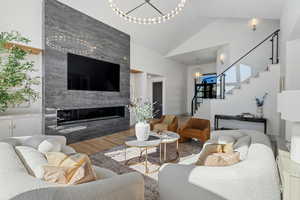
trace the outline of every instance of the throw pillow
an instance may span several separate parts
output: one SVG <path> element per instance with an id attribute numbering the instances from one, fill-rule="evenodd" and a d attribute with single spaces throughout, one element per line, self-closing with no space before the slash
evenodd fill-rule
<path id="1" fill-rule="evenodd" d="M 196 165 L 204 165 L 205 161 L 205 160 L 210 154 L 217 153 L 221 153 L 222 151 L 222 145 L 216 144 L 208 144 L 204 146 L 203 149 L 200 154 L 198 161 L 197 160 Z"/>
<path id="2" fill-rule="evenodd" d="M 175 117 L 174 115 L 166 115 L 164 118 L 163 122 L 161 123 L 165 124 L 170 125 L 173 121 Z"/>
<path id="3" fill-rule="evenodd" d="M 234 151 L 239 152 L 240 154 L 240 160 L 245 160 L 247 157 L 249 148 L 251 144 L 251 137 L 247 135 L 245 136 L 243 136 L 239 138 L 236 142 L 233 147 Z"/>
<path id="4" fill-rule="evenodd" d="M 61 146 L 62 146 L 58 141 L 53 138 L 48 138 L 50 139 L 47 139 L 42 142 L 38 145 L 38 150 L 43 153 L 46 154 L 44 153 L 51 152 L 60 152 L 61 150 Z"/>
<path id="5" fill-rule="evenodd" d="M 161 132 L 169 130 L 168 129 L 168 124 L 155 124 L 153 130 L 155 132 Z"/>
<path id="6" fill-rule="evenodd" d="M 88 182 L 96 180 L 96 174 L 91 164 L 91 162 L 88 156 L 84 154 L 79 154 L 79 153 L 69 156 L 60 152 L 49 152 L 45 154 L 50 164 L 44 166 L 44 180 L 50 182 L 64 184 L 79 184 Z"/>
<path id="7" fill-rule="evenodd" d="M 210 155 L 205 159 L 204 166 L 229 166 L 238 163 L 240 161 L 239 156 L 239 152 L 234 152 L 230 153 L 214 153 Z"/>
<path id="8" fill-rule="evenodd" d="M 220 161 L 220 163 L 219 164 L 215 164 L 215 166 L 223 166 L 227 163 L 227 165 L 235 164 L 236 162 L 236 155 L 234 151 L 233 153 L 233 144 L 229 143 L 231 144 L 206 144 L 201 152 L 198 160 L 196 163 L 196 165 L 204 165 L 210 166 L 214 165 L 211 163 L 219 163 L 215 161 Z M 213 157 L 209 157 L 212 155 L 214 155 Z M 221 155 L 223 155 L 224 154 L 223 158 Z M 226 162 L 224 165 L 225 160 Z M 206 159 L 210 158 L 209 159 L 209 160 Z M 208 161 L 208 165 L 207 164 Z"/>
<path id="9" fill-rule="evenodd" d="M 43 178 L 43 172 L 41 169 L 42 166 L 48 163 L 44 155 L 40 152 L 34 148 L 27 146 L 16 146 L 15 149 L 18 154 L 24 165 L 27 169 L 29 174 L 36 177 L 37 178 Z"/>
<path id="10" fill-rule="evenodd" d="M 24 146 L 28 146 L 32 147 L 36 149 L 38 149 L 38 147 L 42 141 L 43 141 L 47 138 L 44 136 L 40 136 L 36 135 L 38 136 L 33 136 L 25 140 L 23 144 Z"/>

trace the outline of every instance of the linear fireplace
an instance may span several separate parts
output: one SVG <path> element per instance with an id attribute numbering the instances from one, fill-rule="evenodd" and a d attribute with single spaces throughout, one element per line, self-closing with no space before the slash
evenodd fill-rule
<path id="1" fill-rule="evenodd" d="M 57 124 L 58 126 L 62 125 L 73 124 L 83 122 L 113 119 L 120 118 L 124 118 L 125 116 L 125 108 L 124 106 L 121 106 L 117 107 L 113 107 L 95 108 L 77 109 L 57 110 Z"/>

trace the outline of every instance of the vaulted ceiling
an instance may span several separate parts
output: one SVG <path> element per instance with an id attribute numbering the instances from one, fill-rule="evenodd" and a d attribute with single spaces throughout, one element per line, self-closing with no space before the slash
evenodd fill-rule
<path id="1" fill-rule="evenodd" d="M 164 55 L 188 39 L 217 18 L 250 18 L 254 17 L 272 19 L 279 19 L 281 14 L 281 9 L 285 0 L 186 0 L 188 1 L 183 12 L 173 19 L 165 23 L 153 25 L 141 25 L 128 22 L 116 15 L 109 6 L 108 0 L 87 0 L 83 1 L 65 0 L 58 0 L 95 18 L 116 28 L 131 35 L 133 41 L 148 48 L 150 48 Z M 146 0 L 114 0 L 119 7 L 125 11 L 127 11 L 135 7 Z M 152 3 L 163 11 L 167 11 L 173 8 L 180 0 L 165 1 L 163 0 L 151 0 Z M 152 8 L 146 5 L 132 13 L 136 16 L 156 16 L 158 13 Z"/>

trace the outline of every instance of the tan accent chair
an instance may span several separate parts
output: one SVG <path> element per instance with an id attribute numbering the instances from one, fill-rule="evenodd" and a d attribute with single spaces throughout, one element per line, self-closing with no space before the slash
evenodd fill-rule
<path id="1" fill-rule="evenodd" d="M 210 139 L 210 122 L 209 120 L 194 118 L 190 118 L 183 127 L 179 128 L 178 131 L 180 138 L 179 142 L 184 142 L 188 140 L 188 139 L 195 138 L 199 139 L 203 143 L 209 139 Z"/>
<path id="2" fill-rule="evenodd" d="M 159 130 L 162 131 L 168 131 L 177 132 L 178 126 L 178 118 L 174 115 L 165 115 L 158 119 L 151 120 L 150 125 L 151 131 Z M 173 120 L 170 121 L 166 119 L 171 117 L 173 117 Z"/>

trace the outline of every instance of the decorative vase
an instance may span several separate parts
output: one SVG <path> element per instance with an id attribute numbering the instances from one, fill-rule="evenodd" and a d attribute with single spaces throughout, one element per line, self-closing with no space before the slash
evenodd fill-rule
<path id="1" fill-rule="evenodd" d="M 257 109 L 257 113 L 259 118 L 263 118 L 264 116 L 263 110 L 263 106 L 258 106 Z"/>
<path id="2" fill-rule="evenodd" d="M 145 122 L 138 122 L 135 126 L 135 131 L 136 137 L 138 141 L 144 141 L 148 140 L 150 132 L 150 124 Z"/>

